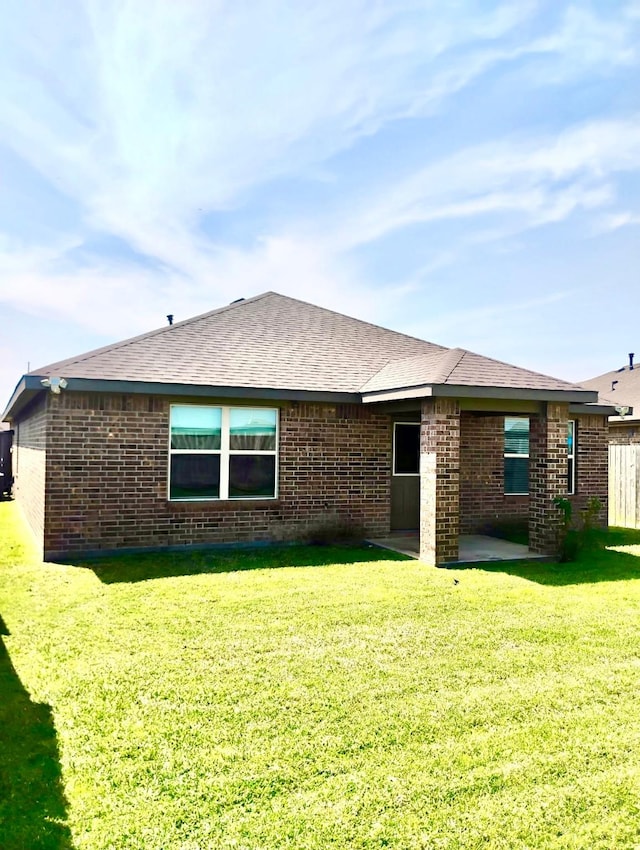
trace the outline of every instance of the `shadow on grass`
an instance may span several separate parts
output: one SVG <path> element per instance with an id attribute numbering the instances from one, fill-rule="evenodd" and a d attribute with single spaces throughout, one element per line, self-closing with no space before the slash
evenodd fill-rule
<path id="1" fill-rule="evenodd" d="M 67 564 L 91 569 L 103 583 L 130 583 L 169 577 L 293 567 L 323 566 L 385 560 L 412 560 L 406 556 L 372 546 L 322 546 L 295 545 L 291 546 L 267 546 L 259 548 L 193 550 L 115 555 L 106 555 L 101 557 L 64 560 Z"/>
<path id="2" fill-rule="evenodd" d="M 73 846 L 67 824 L 67 803 L 63 788 L 55 728 L 50 707 L 45 704 L 33 703 L 18 677 L 1 636 L 9 634 L 0 616 L 0 746 L 0 847 L 5 850 L 72 850 Z"/>
<path id="3" fill-rule="evenodd" d="M 482 565 L 481 569 L 486 572 L 503 573 L 520 577 L 544 585 L 559 586 L 618 581 L 626 581 L 640 579 L 640 535 L 635 531 L 631 533 L 621 529 L 614 529 L 599 540 L 598 544 L 582 550 L 574 562 L 564 563 L 537 561 L 505 561 Z M 614 546 L 625 547 L 637 547 L 635 552 L 620 551 L 610 548 Z"/>

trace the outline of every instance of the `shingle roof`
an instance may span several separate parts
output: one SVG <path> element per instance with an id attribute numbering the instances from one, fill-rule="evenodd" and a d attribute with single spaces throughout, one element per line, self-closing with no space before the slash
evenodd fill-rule
<path id="1" fill-rule="evenodd" d="M 575 388 L 570 383 L 518 367 L 459 348 L 454 348 L 390 362 L 363 386 L 363 392 L 372 392 L 390 389 L 424 385 L 443 385 L 496 387 L 509 388 L 567 390 Z"/>
<path id="2" fill-rule="evenodd" d="M 626 421 L 640 420 L 640 367 L 630 368 L 626 366 L 619 369 L 608 372 L 588 380 L 579 382 L 581 387 L 598 391 L 601 403 L 607 403 L 613 406 L 627 406 L 633 409 L 633 413 L 626 416 Z M 616 420 L 620 417 L 611 417 Z"/>
<path id="3" fill-rule="evenodd" d="M 43 376 L 60 375 L 66 378 L 88 378 L 220 386 L 252 387 L 341 392 L 355 392 L 388 361 L 428 352 L 446 352 L 445 348 L 282 295 L 269 292 L 149 333 L 34 370 L 29 374 Z"/>
<path id="4" fill-rule="evenodd" d="M 250 387 L 342 393 L 356 393 L 434 384 L 550 390 L 573 390 L 575 385 L 460 349 L 450 349 L 339 314 L 277 293 L 268 292 L 179 323 L 34 370 L 30 375 L 227 387 Z"/>

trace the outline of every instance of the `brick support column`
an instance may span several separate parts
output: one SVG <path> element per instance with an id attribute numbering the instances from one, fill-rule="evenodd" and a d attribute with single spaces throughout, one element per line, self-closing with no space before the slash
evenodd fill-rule
<path id="1" fill-rule="evenodd" d="M 554 555 L 558 553 L 559 534 L 562 516 L 561 512 L 554 504 L 554 497 L 567 497 L 567 435 L 568 405 L 559 403 L 547 403 L 539 414 L 530 417 L 529 512 L 529 526 L 530 548 L 537 553 Z"/>
<path id="2" fill-rule="evenodd" d="M 422 401 L 420 448 L 420 559 L 426 563 L 439 565 L 458 560 L 459 511 L 460 413 L 458 401 L 449 399 L 428 399 Z"/>

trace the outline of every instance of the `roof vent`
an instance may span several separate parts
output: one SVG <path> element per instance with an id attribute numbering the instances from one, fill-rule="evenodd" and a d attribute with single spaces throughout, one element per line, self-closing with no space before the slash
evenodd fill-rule
<path id="1" fill-rule="evenodd" d="M 618 380 L 613 380 L 611 383 L 611 391 L 614 391 L 617 384 L 619 383 Z"/>
<path id="2" fill-rule="evenodd" d="M 173 324 L 174 315 L 172 314 L 167 314 L 167 316 L 166 317 L 170 326 Z"/>
<path id="3" fill-rule="evenodd" d="M 230 304 L 234 304 L 239 303 L 245 300 L 245 299 L 246 298 L 242 297 L 230 302 Z"/>
<path id="4" fill-rule="evenodd" d="M 634 353 L 629 353 L 629 369 L 632 370 L 634 369 L 634 363 L 633 365 L 634 355 L 635 357 Z"/>

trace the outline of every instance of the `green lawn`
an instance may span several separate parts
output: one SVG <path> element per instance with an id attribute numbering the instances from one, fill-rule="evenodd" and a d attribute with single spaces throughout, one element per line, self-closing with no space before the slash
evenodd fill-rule
<path id="1" fill-rule="evenodd" d="M 0 655 L 0 849 L 7 850 L 49 848 L 152 850 L 259 850 L 320 848 L 509 848 L 640 848 L 640 533 L 614 532 L 608 539 L 622 550 L 592 553 L 573 565 L 519 563 L 487 569 L 437 570 L 372 549 L 292 548 L 225 555 L 127 557 L 85 567 L 38 563 L 25 539 L 16 504 L 0 503 L 0 603 L 6 651 Z"/>

